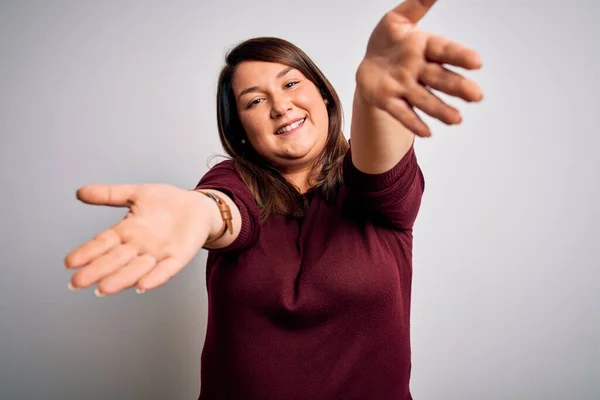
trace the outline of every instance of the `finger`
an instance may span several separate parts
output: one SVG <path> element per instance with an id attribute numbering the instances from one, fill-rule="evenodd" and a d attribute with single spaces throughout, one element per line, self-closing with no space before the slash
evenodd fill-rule
<path id="1" fill-rule="evenodd" d="M 425 56 L 427 60 L 442 64 L 448 64 L 471 70 L 481 68 L 482 62 L 477 52 L 463 45 L 442 36 L 433 35 L 428 38 L 425 51 Z"/>
<path id="2" fill-rule="evenodd" d="M 419 84 L 415 84 L 414 87 L 407 91 L 406 95 L 405 95 L 410 104 L 426 113 L 448 125 L 460 123 L 462 120 L 459 111 L 445 103 L 441 99 Z"/>
<path id="3" fill-rule="evenodd" d="M 406 0 L 392 10 L 392 12 L 407 19 L 408 20 L 413 23 L 417 23 L 424 17 L 431 7 L 435 4 L 436 0 Z"/>
<path id="4" fill-rule="evenodd" d="M 134 197 L 139 185 L 122 184 L 124 185 L 87 185 L 78 189 L 76 193 L 77 198 L 84 203 L 96 205 L 119 206 L 119 207 L 131 205 L 133 203 Z"/>
<path id="5" fill-rule="evenodd" d="M 151 272 L 156 265 L 156 259 L 150 255 L 146 254 L 136 257 L 127 264 L 112 274 L 103 278 L 97 285 L 97 295 L 110 295 L 135 286 L 138 281 Z"/>
<path id="6" fill-rule="evenodd" d="M 86 288 L 96 283 L 105 277 L 113 273 L 121 268 L 132 260 L 138 255 L 139 247 L 131 243 L 115 246 L 106 253 L 95 259 L 83 268 L 73 275 L 71 281 L 74 288 Z"/>
<path id="7" fill-rule="evenodd" d="M 114 229 L 110 229 L 102 232 L 89 241 L 74 250 L 65 257 L 65 268 L 73 268 L 82 267 L 103 254 L 115 246 L 121 244 L 121 239 Z"/>
<path id="8" fill-rule="evenodd" d="M 185 263 L 172 256 L 158 262 L 158 263 L 154 269 L 138 281 L 137 286 L 137 290 L 140 292 L 144 292 L 147 290 L 154 289 L 165 283 L 179 272 L 185 267 Z"/>
<path id="9" fill-rule="evenodd" d="M 390 101 L 386 106 L 386 111 L 404 125 L 408 129 L 420 137 L 428 137 L 432 135 L 429 128 L 422 120 L 407 102 L 407 101 L 401 98 L 397 98 Z"/>
<path id="10" fill-rule="evenodd" d="M 483 94 L 478 84 L 436 63 L 427 63 L 423 69 L 419 77 L 419 81 L 423 84 L 446 94 L 457 97 L 469 102 L 482 100 Z"/>

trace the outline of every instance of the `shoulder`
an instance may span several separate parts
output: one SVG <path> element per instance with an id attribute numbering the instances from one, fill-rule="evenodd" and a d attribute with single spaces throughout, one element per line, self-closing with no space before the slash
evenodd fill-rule
<path id="1" fill-rule="evenodd" d="M 221 191 L 228 195 L 234 201 L 237 199 L 244 202 L 246 206 L 254 208 L 255 204 L 255 199 L 244 180 L 238 172 L 234 160 L 227 159 L 218 163 L 209 169 L 200 179 L 195 188 L 198 189 L 211 189 Z"/>
<path id="2" fill-rule="evenodd" d="M 225 172 L 233 173 L 237 174 L 236 170 L 235 161 L 231 159 L 226 159 L 217 163 L 211 167 L 210 167 L 208 172 L 206 173 L 217 172 L 222 172 L 227 173 Z"/>
<path id="3" fill-rule="evenodd" d="M 221 181 L 225 183 L 230 184 L 237 182 L 243 185 L 243 182 L 236 168 L 234 161 L 230 159 L 226 159 L 217 163 L 208 170 L 201 178 L 196 187 L 198 187 L 209 182 L 214 183 Z"/>

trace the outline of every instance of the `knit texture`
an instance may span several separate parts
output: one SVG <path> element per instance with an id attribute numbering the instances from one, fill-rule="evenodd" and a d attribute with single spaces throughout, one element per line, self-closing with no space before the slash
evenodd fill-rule
<path id="1" fill-rule="evenodd" d="M 209 251 L 206 274 L 209 305 L 207 332 L 201 360 L 201 390 L 199 399 L 292 400 L 345 399 L 410 400 L 409 384 L 411 365 L 410 334 L 410 307 L 412 272 L 412 228 L 418 213 L 424 188 L 424 178 L 412 148 L 394 168 L 384 174 L 366 174 L 353 167 L 350 148 L 344 160 L 344 182 L 337 197 L 328 204 L 318 191 L 306 194 L 307 210 L 303 218 L 273 216 L 261 225 L 258 210 L 251 194 L 236 172 L 231 161 L 223 161 L 212 168 L 200 181 L 196 188 L 220 190 L 229 195 L 239 208 L 242 216 L 242 229 L 236 240 L 228 248 Z"/>

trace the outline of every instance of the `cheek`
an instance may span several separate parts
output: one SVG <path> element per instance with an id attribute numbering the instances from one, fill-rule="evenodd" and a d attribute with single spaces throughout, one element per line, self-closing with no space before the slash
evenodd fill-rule
<path id="1" fill-rule="evenodd" d="M 240 118 L 240 119 L 249 143 L 259 155 L 265 157 L 268 153 L 270 137 L 268 133 L 270 130 L 269 120 L 265 121 L 265 118 L 259 113 L 249 113 Z"/>
<path id="2" fill-rule="evenodd" d="M 257 113 L 249 113 L 240 118 L 242 125 L 249 139 L 255 140 L 261 137 L 264 132 L 266 128 L 266 124 L 263 117 Z"/>
<path id="3" fill-rule="evenodd" d="M 319 104 L 315 110 L 315 116 L 314 114 L 315 123 L 318 127 L 319 129 L 324 130 L 325 135 L 328 131 L 329 125 L 329 117 L 326 105 L 322 104 L 324 105 Z"/>
<path id="4" fill-rule="evenodd" d="M 326 106 L 323 102 L 322 98 L 316 89 L 300 93 L 299 93 L 295 100 L 296 105 L 308 111 L 310 114 L 314 124 L 319 128 L 328 130 L 328 119 L 329 119 Z"/>

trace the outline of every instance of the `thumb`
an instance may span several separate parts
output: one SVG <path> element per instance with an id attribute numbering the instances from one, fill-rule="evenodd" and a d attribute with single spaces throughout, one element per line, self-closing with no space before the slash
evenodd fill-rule
<path id="1" fill-rule="evenodd" d="M 78 189 L 76 193 L 77 199 L 88 204 L 114 206 L 128 206 L 133 203 L 134 197 L 139 185 L 127 184 L 120 185 L 86 185 Z"/>
<path id="2" fill-rule="evenodd" d="M 391 11 L 405 18 L 409 21 L 415 24 L 421 20 L 426 14 L 433 5 L 435 4 L 436 0 L 406 0 Z"/>

